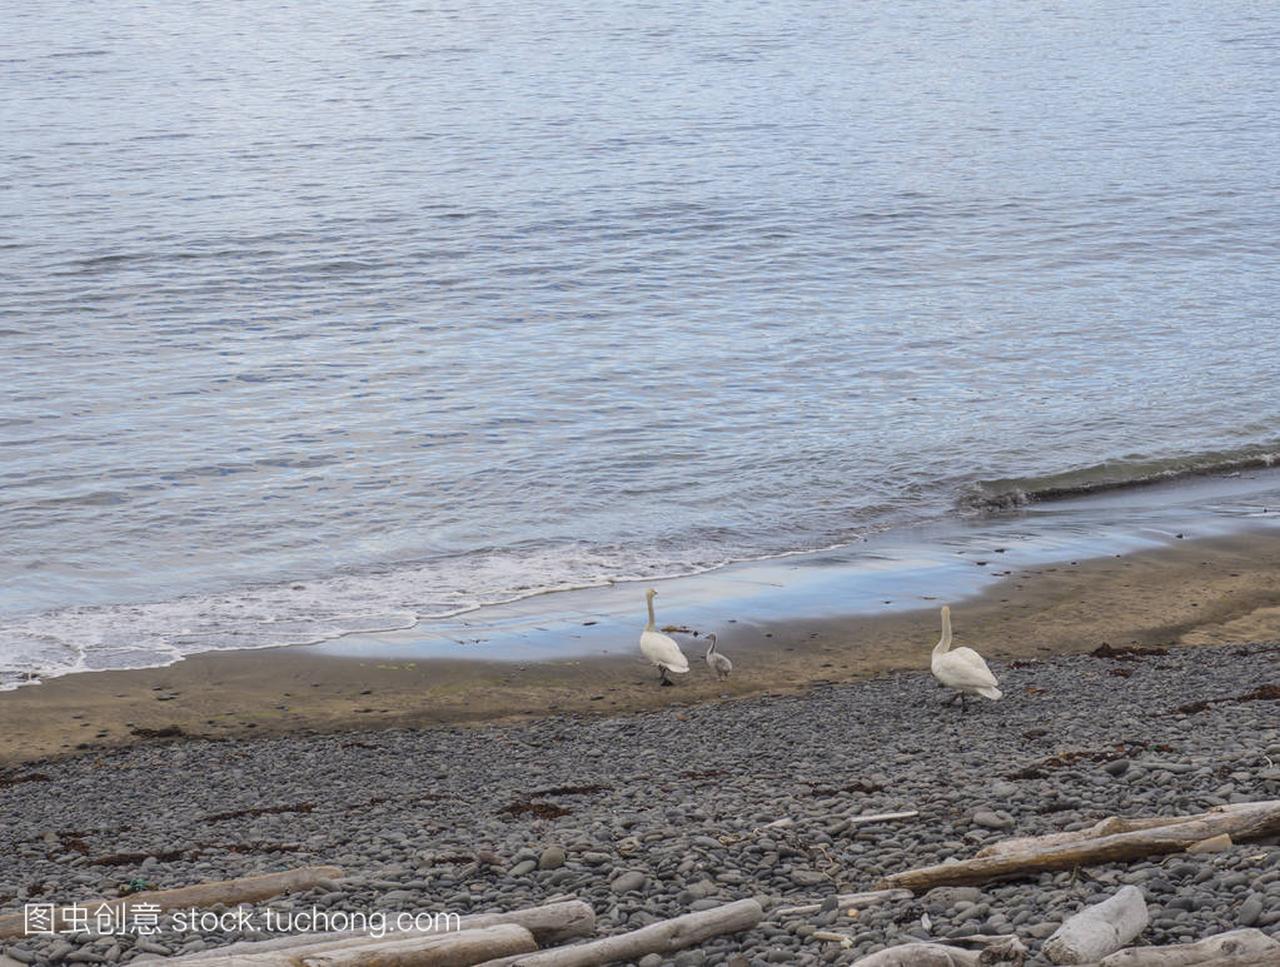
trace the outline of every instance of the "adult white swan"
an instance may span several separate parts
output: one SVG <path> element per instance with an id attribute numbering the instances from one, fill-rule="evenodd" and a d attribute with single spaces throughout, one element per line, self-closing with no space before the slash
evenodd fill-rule
<path id="1" fill-rule="evenodd" d="M 733 665 L 730 659 L 717 651 L 717 636 L 713 632 L 706 636 L 709 643 L 704 658 L 707 664 L 715 673 L 720 681 L 728 679 L 732 673 Z"/>
<path id="2" fill-rule="evenodd" d="M 992 700 L 999 700 L 1002 696 L 997 680 L 982 657 L 975 650 L 962 646 L 951 651 L 952 633 L 949 607 L 943 606 L 941 610 L 942 626 L 942 635 L 932 654 L 931 669 L 933 676 L 940 682 L 956 691 L 963 709 L 966 694 L 977 694 Z"/>
<path id="3" fill-rule="evenodd" d="M 660 685 L 668 686 L 673 683 L 667 678 L 668 671 L 679 674 L 687 673 L 689 669 L 688 661 L 675 640 L 657 631 L 655 620 L 653 599 L 658 593 L 653 589 L 647 589 L 646 594 L 648 613 L 648 622 L 640 637 L 640 648 L 644 656 L 660 669 Z"/>

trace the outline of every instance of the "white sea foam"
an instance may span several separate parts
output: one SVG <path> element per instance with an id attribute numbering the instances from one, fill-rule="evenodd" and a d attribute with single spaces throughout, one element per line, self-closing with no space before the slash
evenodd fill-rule
<path id="1" fill-rule="evenodd" d="M 453 617 L 482 607 L 548 593 L 628 581 L 689 575 L 726 563 L 713 560 L 650 566 L 622 555 L 550 547 L 522 553 L 496 552 L 356 575 L 341 575 L 161 601 L 61 609 L 7 619 L 0 630 L 0 688 L 12 688 L 31 681 L 79 671 L 164 665 L 199 652 L 315 643 L 347 635 L 409 628 L 422 619 Z"/>

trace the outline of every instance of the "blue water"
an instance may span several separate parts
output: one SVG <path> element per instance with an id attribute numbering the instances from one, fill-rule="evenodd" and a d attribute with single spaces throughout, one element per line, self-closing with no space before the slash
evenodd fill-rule
<path id="1" fill-rule="evenodd" d="M 965 512 L 980 480 L 1017 493 L 1095 485 L 1201 466 L 1267 463 L 1279 450 L 1280 158 L 1280 10 L 1271 4 L 1115 3 L 618 3 L 138 3 L 75 1 L 6 10 L 0 41 L 0 565 L 0 674 L 159 663 L 193 651 L 313 640 L 413 622 L 546 589 L 696 571 L 728 562 L 844 543 L 877 531 Z"/>

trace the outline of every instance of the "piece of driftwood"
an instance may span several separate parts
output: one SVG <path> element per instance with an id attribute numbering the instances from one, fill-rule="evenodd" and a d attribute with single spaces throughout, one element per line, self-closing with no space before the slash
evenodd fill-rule
<path id="1" fill-rule="evenodd" d="M 977 948 L 980 953 L 979 964 L 1023 965 L 1028 953 L 1028 949 L 1015 934 L 1003 935 L 973 935 L 947 939 L 943 942 L 949 945 L 956 945 Z"/>
<path id="2" fill-rule="evenodd" d="M 1230 835 L 1224 833 L 1196 843 L 1187 848 L 1187 852 L 1193 854 L 1202 854 L 1222 852 L 1228 850 L 1234 845 Z"/>
<path id="3" fill-rule="evenodd" d="M 1047 834 L 1039 836 L 1018 837 L 1000 841 L 985 847 L 974 855 L 978 857 L 997 856 L 1021 851 L 1029 847 L 1045 848 L 1076 843 L 1086 840 L 1169 825 L 1195 817 L 1149 817 L 1131 818 L 1110 816 L 1083 830 Z"/>
<path id="4" fill-rule="evenodd" d="M 176 958 L 168 962 L 197 967 L 230 967 L 237 964 L 271 967 L 275 964 L 293 964 L 296 958 L 353 949 L 377 941 L 359 930 L 327 933 L 290 935 L 259 941 L 245 941 Z M 460 930 L 476 930 L 504 924 L 515 924 L 530 932 L 539 946 L 553 946 L 568 940 L 591 935 L 595 929 L 595 914 L 590 905 L 580 900 L 566 900 L 511 912 L 467 915 L 455 922 Z M 429 936 L 440 931 L 431 929 L 390 931 L 383 940 Z M 435 924 L 444 925 L 444 921 L 436 920 Z"/>
<path id="5" fill-rule="evenodd" d="M 1190 962 L 1179 960 L 1154 960 L 1142 962 L 1153 967 L 1182 967 L 1189 964 L 1193 967 L 1277 967 L 1280 963 L 1280 955 L 1274 950 L 1257 953 L 1228 954 Z M 1082 967 L 1101 967 L 1111 961 L 1104 961 Z"/>
<path id="6" fill-rule="evenodd" d="M 1001 841 L 983 848 L 975 855 L 979 857 L 993 856 L 1019 851 L 1029 846 L 1049 847 L 1109 836 L 1190 822 L 1215 814 L 1248 812 L 1265 803 L 1237 803 L 1218 806 L 1204 813 L 1179 816 L 1157 817 L 1107 817 L 1087 829 L 1029 837 L 1019 837 Z"/>
<path id="7" fill-rule="evenodd" d="M 206 908 L 219 904 L 230 906 L 256 902 L 289 893 L 304 891 L 342 876 L 342 869 L 335 867 L 306 867 L 293 870 L 223 881 L 208 882 L 167 890 L 141 892 L 118 898 L 101 898 L 58 909 L 55 914 L 58 932 L 68 929 L 74 917 L 81 916 L 86 909 L 91 919 L 102 908 L 128 911 L 140 905 L 148 905 L 151 909 L 166 910 L 189 907 Z M 23 936 L 26 928 L 24 914 L 20 912 L 0 918 L 0 939 Z"/>
<path id="8" fill-rule="evenodd" d="M 854 942 L 852 936 L 835 931 L 816 930 L 810 935 L 813 939 L 826 942 L 833 942 L 841 944 L 841 946 L 847 948 L 852 946 Z"/>
<path id="9" fill-rule="evenodd" d="M 466 967 L 536 950 L 538 946 L 532 934 L 520 925 L 507 923 L 483 928 L 375 941 L 347 948 L 286 958 L 286 962 L 304 967 Z"/>
<path id="10" fill-rule="evenodd" d="M 907 890 L 896 889 L 836 895 L 836 909 L 843 911 L 852 909 L 858 910 L 886 903 L 910 900 L 914 894 Z M 800 905 L 780 908 L 770 911 L 768 920 L 777 920 L 784 917 L 810 915 L 821 911 L 827 901 L 821 901 Z"/>
<path id="11" fill-rule="evenodd" d="M 1192 816 L 1170 817 L 1157 825 L 1153 820 L 1106 820 L 1091 829 L 1072 834 L 1052 834 L 1048 837 L 1022 838 L 1000 848 L 989 848 L 971 859 L 940 864 L 891 875 L 874 884 L 877 889 L 906 888 L 918 894 L 938 886 L 979 884 L 1001 877 L 1018 876 L 1180 852 L 1194 844 L 1226 833 L 1236 842 L 1280 834 L 1280 800 L 1235 804 Z"/>
<path id="12" fill-rule="evenodd" d="M 1280 942 L 1253 928 L 1242 928 L 1213 936 L 1193 943 L 1152 947 L 1137 947 L 1115 952 L 1100 961 L 1098 967 L 1199 967 L 1212 964 L 1223 964 L 1225 958 L 1271 958 L 1254 962 L 1280 964 Z"/>
<path id="13" fill-rule="evenodd" d="M 1007 965 L 1011 967 L 1022 967 L 1028 952 L 1027 948 L 1014 934 L 1002 935 L 977 935 L 953 938 L 937 942 L 914 942 L 891 947 L 860 959 L 854 963 L 854 967 L 984 967 L 988 965 Z"/>
<path id="14" fill-rule="evenodd" d="M 1100 903 L 1087 907 L 1066 920 L 1045 942 L 1043 952 L 1053 963 L 1061 965 L 1077 965 L 1097 961 L 1118 950 L 1141 933 L 1150 920 L 1143 892 L 1134 886 L 1124 886 L 1112 896 Z"/>
<path id="15" fill-rule="evenodd" d="M 936 943 L 914 942 L 887 948 L 855 961 L 853 967 L 980 967 L 980 951 L 965 950 Z"/>
<path id="16" fill-rule="evenodd" d="M 702 943 L 714 937 L 749 930 L 759 923 L 763 915 L 760 905 L 754 900 L 748 899 L 658 922 L 631 932 L 602 938 L 593 941 L 490 961 L 485 967 L 590 967 L 615 962 L 636 961 L 650 953 L 668 954 Z"/>

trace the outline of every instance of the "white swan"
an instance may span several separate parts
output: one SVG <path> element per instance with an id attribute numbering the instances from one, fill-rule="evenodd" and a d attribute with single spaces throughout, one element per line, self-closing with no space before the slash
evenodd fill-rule
<path id="1" fill-rule="evenodd" d="M 655 621 L 653 599 L 658 593 L 655 589 L 647 589 L 646 594 L 648 613 L 648 623 L 640 637 L 640 648 L 645 657 L 660 669 L 660 684 L 666 686 L 673 684 L 667 677 L 668 671 L 679 674 L 687 673 L 689 669 L 688 661 L 675 640 L 657 631 Z"/>
<path id="2" fill-rule="evenodd" d="M 942 626 L 942 636 L 932 653 L 931 670 L 934 677 L 944 685 L 956 690 L 963 710 L 965 694 L 977 694 L 992 700 L 999 700 L 1002 696 L 997 680 L 982 657 L 975 650 L 962 646 L 951 651 L 952 634 L 949 607 L 945 606 L 941 608 Z"/>
<path id="3" fill-rule="evenodd" d="M 717 636 L 712 633 L 707 635 L 709 643 L 706 653 L 704 657 L 707 664 L 716 674 L 718 679 L 722 681 L 728 678 L 732 672 L 733 665 L 730 659 L 726 656 L 717 652 Z"/>

